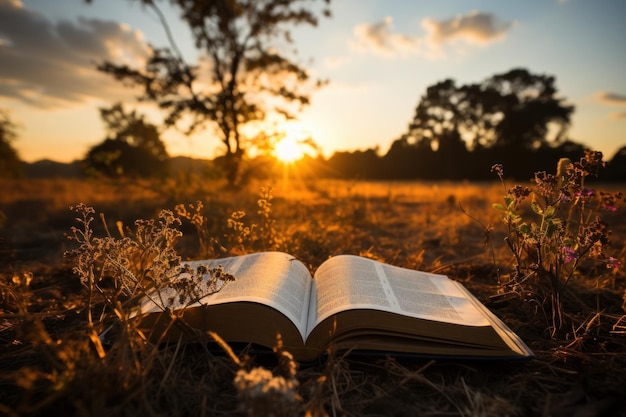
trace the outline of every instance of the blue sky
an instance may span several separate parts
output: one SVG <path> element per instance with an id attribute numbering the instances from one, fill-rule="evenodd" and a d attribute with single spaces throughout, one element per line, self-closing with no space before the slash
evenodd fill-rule
<path id="1" fill-rule="evenodd" d="M 519 66 L 536 73 L 554 75 L 560 94 L 576 106 L 568 136 L 612 157 L 617 149 L 626 144 L 626 32 L 626 0 L 534 0 L 524 1 L 482 0 L 409 1 L 405 0 L 336 0 L 331 3 L 332 18 L 321 20 L 318 28 L 302 27 L 293 30 L 298 56 L 314 77 L 329 79 L 329 85 L 311 95 L 312 104 L 300 114 L 301 129 L 310 132 L 327 155 L 335 151 L 378 147 L 382 153 L 405 131 L 421 95 L 428 86 L 451 77 L 459 84 L 477 82 Z M 66 161 L 82 158 L 89 147 L 105 139 L 97 109 L 119 100 L 132 105 L 135 94 L 96 70 L 94 62 L 109 58 L 135 64 L 145 56 L 146 42 L 159 46 L 167 46 L 166 36 L 154 13 L 129 0 L 94 0 L 90 6 L 81 0 L 0 0 L 0 107 L 10 110 L 11 118 L 22 126 L 15 145 L 24 160 L 50 159 Z M 200 137 L 187 138 L 170 130 L 164 136 L 170 154 L 209 157 L 219 154 L 219 141 Z M 187 59 L 197 59 L 187 28 L 178 20 L 176 11 L 163 2 L 162 7 Z M 145 106 L 138 108 L 157 122 L 158 113 Z"/>

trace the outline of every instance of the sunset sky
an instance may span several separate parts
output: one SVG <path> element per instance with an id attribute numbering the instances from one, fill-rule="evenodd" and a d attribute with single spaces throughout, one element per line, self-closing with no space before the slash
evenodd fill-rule
<path id="1" fill-rule="evenodd" d="M 428 86 L 451 77 L 459 84 L 478 82 L 517 67 L 525 67 L 533 73 L 555 75 L 558 92 L 576 107 L 569 133 L 572 139 L 604 152 L 607 160 L 626 142 L 626 0 L 532 0 L 526 1 L 474 0 L 335 0 L 331 3 L 332 19 L 322 19 L 318 27 L 297 27 L 293 32 L 300 59 L 315 77 L 327 78 L 331 83 L 311 95 L 312 103 L 300 116 L 303 126 L 328 155 L 337 150 L 365 149 L 378 146 L 383 153 L 406 129 L 421 95 Z M 15 146 L 26 162 L 46 158 L 66 162 L 83 158 L 88 148 L 102 141 L 105 136 L 97 108 L 120 101 L 135 104 L 136 94 L 95 69 L 95 64 L 106 59 L 133 64 L 144 59 L 148 42 L 156 46 L 169 45 L 155 13 L 129 0 L 94 0 L 90 6 L 82 0 L 0 0 L 0 108 L 8 109 L 12 120 L 21 126 Z M 219 141 L 206 136 L 189 138 L 172 131 L 163 135 L 169 154 L 211 158 L 220 152 Z M 189 60 L 198 59 L 188 30 L 166 0 L 161 3 L 179 45 Z M 157 115 L 143 107 L 150 118 Z"/>

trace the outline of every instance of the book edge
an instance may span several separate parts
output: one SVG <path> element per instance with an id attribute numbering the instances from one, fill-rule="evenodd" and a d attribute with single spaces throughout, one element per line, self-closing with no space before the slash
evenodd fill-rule
<path id="1" fill-rule="evenodd" d="M 522 357 L 534 358 L 534 353 L 516 333 L 514 332 L 499 318 L 481 302 L 466 288 L 458 281 L 451 280 L 468 296 L 468 300 L 471 302 L 483 313 L 494 329 L 506 344 L 515 352 Z"/>

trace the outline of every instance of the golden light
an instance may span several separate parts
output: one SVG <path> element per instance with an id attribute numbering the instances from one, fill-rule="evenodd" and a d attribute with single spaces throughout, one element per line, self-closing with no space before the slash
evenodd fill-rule
<path id="1" fill-rule="evenodd" d="M 298 141 L 292 137 L 288 136 L 277 143 L 275 147 L 276 157 L 283 162 L 288 163 L 301 159 L 304 155 L 302 148 Z"/>
<path id="2" fill-rule="evenodd" d="M 290 192 L 289 175 L 290 169 L 296 169 L 291 165 L 296 161 L 302 159 L 307 151 L 312 145 L 312 141 L 309 134 L 302 124 L 296 121 L 290 121 L 277 126 L 276 132 L 279 140 L 274 146 L 274 156 L 282 163 L 283 169 L 283 190 L 286 194 Z"/>

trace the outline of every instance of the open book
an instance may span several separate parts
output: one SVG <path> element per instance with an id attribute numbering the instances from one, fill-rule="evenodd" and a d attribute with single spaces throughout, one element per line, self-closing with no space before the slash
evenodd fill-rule
<path id="1" fill-rule="evenodd" d="M 191 266 L 204 265 L 211 267 L 220 265 L 236 278 L 220 290 L 187 307 L 182 314 L 186 322 L 197 329 L 215 332 L 227 342 L 253 343 L 271 348 L 275 345 L 279 333 L 285 347 L 298 361 L 315 360 L 331 346 L 339 350 L 393 352 L 439 357 L 478 358 L 531 358 L 533 354 L 520 338 L 495 316 L 459 283 L 444 276 L 396 267 L 359 256 L 347 255 L 332 257 L 320 265 L 313 278 L 306 266 L 289 254 L 278 252 L 262 252 L 254 254 L 207 261 L 186 262 Z M 142 303 L 142 325 L 160 337 L 168 321 L 153 297 Z M 166 333 L 167 340 L 179 337 L 172 326 Z M 160 299 L 171 299 L 174 294 L 169 292 Z"/>

